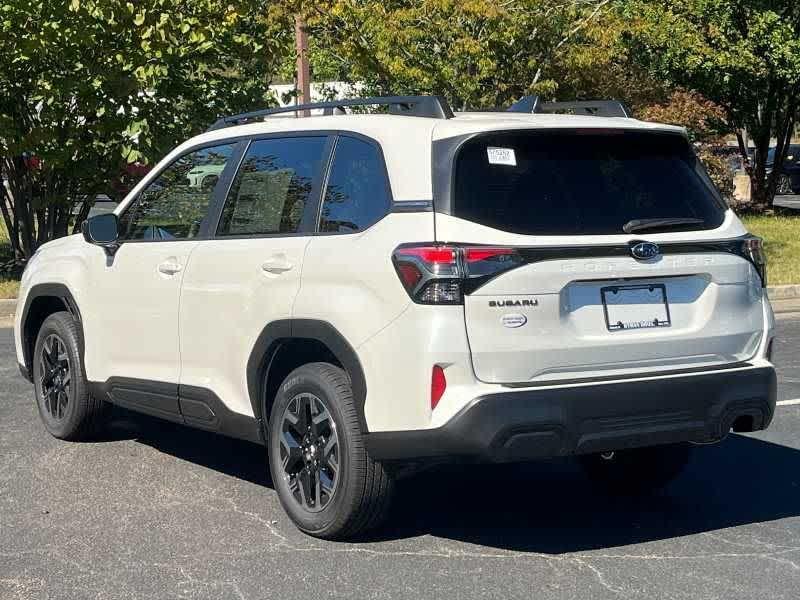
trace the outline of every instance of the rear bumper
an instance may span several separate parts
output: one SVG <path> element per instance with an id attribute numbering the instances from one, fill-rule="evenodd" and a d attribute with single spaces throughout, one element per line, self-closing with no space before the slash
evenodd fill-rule
<path id="1" fill-rule="evenodd" d="M 599 452 L 680 442 L 708 442 L 721 439 L 732 427 L 741 432 L 765 429 L 772 420 L 776 399 L 776 376 L 773 366 L 764 366 L 640 380 L 607 382 L 545 389 L 528 388 L 492 394 L 476 398 L 442 427 L 425 430 L 369 433 L 365 437 L 366 447 L 373 458 L 381 460 L 414 460 L 432 458 L 470 458 L 497 462 L 518 461 L 566 455 Z"/>

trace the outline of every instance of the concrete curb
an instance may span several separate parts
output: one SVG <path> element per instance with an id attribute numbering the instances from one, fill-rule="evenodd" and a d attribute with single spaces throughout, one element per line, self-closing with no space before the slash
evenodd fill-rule
<path id="1" fill-rule="evenodd" d="M 796 299 L 800 298 L 800 285 L 782 285 L 780 286 L 772 286 L 768 287 L 768 295 L 771 300 L 779 300 Z"/>

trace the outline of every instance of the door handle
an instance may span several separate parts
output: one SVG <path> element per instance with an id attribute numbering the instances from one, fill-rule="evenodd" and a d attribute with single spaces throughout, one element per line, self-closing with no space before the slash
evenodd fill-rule
<path id="1" fill-rule="evenodd" d="M 160 273 L 171 276 L 181 271 L 183 266 L 175 262 L 170 261 L 166 261 L 159 264 L 157 268 Z"/>
<path id="2" fill-rule="evenodd" d="M 284 255 L 276 255 L 266 260 L 261 266 L 262 270 L 267 273 L 278 274 L 289 271 L 293 268 L 293 264 L 287 260 Z"/>

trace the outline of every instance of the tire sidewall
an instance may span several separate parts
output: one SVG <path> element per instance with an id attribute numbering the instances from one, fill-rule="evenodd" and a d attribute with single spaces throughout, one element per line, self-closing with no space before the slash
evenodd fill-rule
<path id="1" fill-rule="evenodd" d="M 348 506 L 352 505 L 354 492 L 352 464 L 357 458 L 353 454 L 352 430 L 348 429 L 341 405 L 343 400 L 339 391 L 315 370 L 306 366 L 298 369 L 289 375 L 279 390 L 273 404 L 269 420 L 269 465 L 273 484 L 284 509 L 301 530 L 312 535 L 320 535 L 331 529 L 335 529 L 346 516 Z M 300 393 L 310 393 L 316 396 L 324 405 L 335 423 L 339 447 L 339 479 L 334 495 L 324 509 L 318 512 L 312 512 L 304 509 L 294 500 L 280 461 L 280 437 L 284 411 L 291 400 Z"/>
<path id="2" fill-rule="evenodd" d="M 36 340 L 32 370 L 33 374 L 37 408 L 45 428 L 55 437 L 62 438 L 69 436 L 79 425 L 82 417 L 81 410 L 81 400 L 86 391 L 80 350 L 81 344 L 75 329 L 66 326 L 63 319 L 73 319 L 67 313 L 57 313 L 47 318 L 40 329 Z M 44 342 L 51 335 L 55 335 L 60 338 L 66 348 L 70 369 L 70 384 L 69 398 L 64 417 L 60 420 L 55 419 L 49 412 L 45 406 L 41 385 L 42 374 L 40 364 L 41 353 Z"/>

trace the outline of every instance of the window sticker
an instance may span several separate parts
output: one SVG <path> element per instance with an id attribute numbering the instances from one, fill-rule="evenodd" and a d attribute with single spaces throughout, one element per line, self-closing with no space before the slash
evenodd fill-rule
<path id="1" fill-rule="evenodd" d="M 513 166 L 517 166 L 515 152 L 513 149 L 509 148 L 491 147 L 487 147 L 488 162 L 491 164 Z"/>

